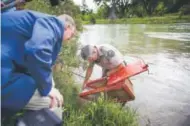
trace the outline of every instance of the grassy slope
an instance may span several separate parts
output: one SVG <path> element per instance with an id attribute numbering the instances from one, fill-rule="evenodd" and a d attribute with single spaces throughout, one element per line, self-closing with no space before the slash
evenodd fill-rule
<path id="1" fill-rule="evenodd" d="M 57 87 L 64 96 L 65 103 L 64 110 L 65 110 L 64 115 L 64 125 L 67 126 L 96 126 L 94 125 L 103 126 L 136 126 L 138 125 L 137 120 L 137 116 L 136 112 L 132 109 L 127 107 L 128 108 L 122 108 L 121 105 L 116 103 L 112 101 L 108 101 L 101 98 L 96 102 L 90 102 L 86 104 L 84 104 L 84 100 L 80 101 L 78 95 L 80 91 L 81 86 L 80 88 L 79 84 L 75 84 L 75 82 L 71 71 L 72 71 L 71 67 L 77 67 L 81 64 L 79 63 L 75 54 L 76 54 L 76 49 L 77 45 L 76 42 L 72 42 L 74 43 L 69 46 L 67 46 L 63 48 L 63 52 L 60 56 L 60 61 L 65 61 L 63 69 L 63 71 L 57 70 L 59 71 L 54 71 L 54 75 L 57 86 Z"/>

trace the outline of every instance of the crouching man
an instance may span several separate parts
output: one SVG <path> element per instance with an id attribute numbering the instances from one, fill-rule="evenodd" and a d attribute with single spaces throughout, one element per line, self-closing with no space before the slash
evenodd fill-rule
<path id="1" fill-rule="evenodd" d="M 11 116 L 17 112 L 22 109 L 33 110 L 40 110 L 44 108 L 49 108 L 53 111 L 55 111 L 56 115 L 61 118 L 63 100 L 62 96 L 58 90 L 53 87 L 54 83 L 52 75 L 52 67 L 54 64 L 62 45 L 64 41 L 68 40 L 73 37 L 76 29 L 74 20 L 69 16 L 64 14 L 57 17 L 50 15 L 33 11 L 25 10 L 20 11 L 16 11 L 4 13 L 1 16 L 1 21 L 2 39 L 1 44 L 2 48 L 1 53 L 1 107 L 2 117 L 5 118 Z M 61 109 L 57 111 L 55 108 Z"/>
<path id="2" fill-rule="evenodd" d="M 89 64 L 83 84 L 83 89 L 85 88 L 86 84 L 91 76 L 92 72 L 93 72 L 93 68 L 95 64 L 99 65 L 102 69 L 102 77 L 107 76 L 108 76 L 113 73 L 117 71 L 121 66 L 125 66 L 126 65 L 126 61 L 125 63 L 123 56 L 117 49 L 112 46 L 108 44 L 104 44 L 100 45 L 85 45 L 81 50 L 81 56 L 84 60 L 88 60 Z"/>

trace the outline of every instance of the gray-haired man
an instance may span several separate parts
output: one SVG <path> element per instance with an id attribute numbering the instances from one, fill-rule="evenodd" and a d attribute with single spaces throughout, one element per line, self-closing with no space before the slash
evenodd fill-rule
<path id="1" fill-rule="evenodd" d="M 10 116 L 15 113 L 24 108 L 31 110 L 39 110 L 45 108 L 49 108 L 53 109 L 57 107 L 61 107 L 63 103 L 63 98 L 57 89 L 54 88 L 52 72 L 52 67 L 54 64 L 62 45 L 64 40 L 64 44 L 74 35 L 76 28 L 74 20 L 68 15 L 62 15 L 57 17 L 38 12 L 27 10 L 23 10 L 21 11 L 16 11 L 4 13 L 1 16 L 2 41 L 1 44 L 2 48 L 1 53 L 1 94 L 1 107 L 2 117 Z M 61 109 L 59 112 L 61 113 Z"/>
<path id="2" fill-rule="evenodd" d="M 94 65 L 95 64 L 100 65 L 98 66 L 102 67 L 102 76 L 110 75 L 112 73 L 116 72 L 118 69 L 120 65 L 126 65 L 126 61 L 125 63 L 123 56 L 117 49 L 112 46 L 108 44 L 104 44 L 100 45 L 85 45 L 81 50 L 81 56 L 84 60 L 88 60 L 89 62 L 89 66 L 88 66 L 84 82 L 83 83 L 83 87 L 84 89 L 85 85 L 89 79 L 92 73 Z"/>

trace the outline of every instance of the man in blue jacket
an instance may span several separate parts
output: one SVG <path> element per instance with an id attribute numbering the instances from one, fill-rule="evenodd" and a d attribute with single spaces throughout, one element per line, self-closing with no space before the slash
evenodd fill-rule
<path id="1" fill-rule="evenodd" d="M 57 105 L 61 106 L 63 101 L 62 95 L 53 86 L 52 69 L 52 65 L 54 64 L 61 47 L 62 43 L 69 39 L 73 37 L 76 28 L 74 20 L 70 16 L 66 15 L 62 15 L 57 17 L 33 11 L 25 10 L 21 11 L 16 11 L 4 13 L 1 16 L 1 35 L 2 39 L 1 44 L 1 104 L 2 116 L 8 115 L 19 111 L 24 108 L 35 110 L 50 107 L 54 107 Z"/>

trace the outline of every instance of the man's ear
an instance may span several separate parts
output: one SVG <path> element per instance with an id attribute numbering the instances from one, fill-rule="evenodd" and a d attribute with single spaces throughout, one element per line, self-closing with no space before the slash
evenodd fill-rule
<path id="1" fill-rule="evenodd" d="M 67 30 L 69 28 L 66 26 L 65 25 L 64 30 Z"/>
<path id="2" fill-rule="evenodd" d="M 69 25 L 65 25 L 64 29 L 67 30 L 69 27 Z"/>
<path id="3" fill-rule="evenodd" d="M 72 27 L 69 25 L 66 26 L 67 30 L 68 29 Z"/>
<path id="4" fill-rule="evenodd" d="M 71 26 L 69 25 L 66 26 L 69 28 L 71 28 Z"/>

